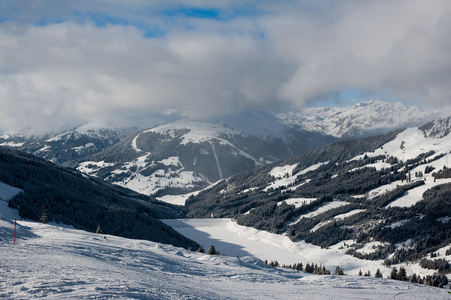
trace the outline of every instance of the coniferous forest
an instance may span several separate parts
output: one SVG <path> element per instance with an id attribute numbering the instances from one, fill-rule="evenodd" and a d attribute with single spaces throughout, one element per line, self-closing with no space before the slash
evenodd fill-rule
<path id="1" fill-rule="evenodd" d="M 197 249 L 199 245 L 195 242 L 183 236 L 157 219 L 174 218 L 185 216 L 182 208 L 158 201 L 150 197 L 137 194 L 131 191 L 112 186 L 85 176 L 80 173 L 59 167 L 49 162 L 19 151 L 0 148 L 0 181 L 23 190 L 9 202 L 9 206 L 18 209 L 21 217 L 28 219 L 39 221 L 45 220 L 74 226 L 76 228 L 94 232 L 99 226 L 103 233 L 138 239 L 145 239 L 187 248 Z"/>

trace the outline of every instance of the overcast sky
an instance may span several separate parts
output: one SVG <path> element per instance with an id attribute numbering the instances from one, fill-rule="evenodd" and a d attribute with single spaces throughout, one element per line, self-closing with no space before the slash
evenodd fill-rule
<path id="1" fill-rule="evenodd" d="M 377 98 L 430 107 L 448 104 L 451 98 L 451 0 L 417 0 L 263 1 L 201 0 L 185 1 L 109 0 L 89 1 L 31 0 L 27 1 L 3 0 L 0 5 L 0 128 L 4 131 L 15 130 L 28 125 L 45 128 L 76 122 L 136 113 L 147 113 L 177 109 L 187 116 L 202 117 L 219 113 L 250 110 L 300 108 L 306 105 L 347 105 L 355 101 Z"/>

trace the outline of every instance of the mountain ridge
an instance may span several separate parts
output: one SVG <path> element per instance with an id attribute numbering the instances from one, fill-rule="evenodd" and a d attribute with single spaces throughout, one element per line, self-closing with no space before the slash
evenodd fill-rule
<path id="1" fill-rule="evenodd" d="M 290 126 L 298 126 L 306 130 L 322 133 L 341 138 L 354 138 L 380 134 L 396 129 L 414 126 L 418 126 L 440 116 L 443 112 L 432 111 L 428 112 L 424 112 L 418 107 L 405 105 L 399 102 L 387 102 L 380 99 L 359 102 L 343 108 L 339 107 L 317 107 L 303 108 L 300 112 L 293 111 L 276 115 L 285 123 Z"/>
<path id="2" fill-rule="evenodd" d="M 239 224 L 275 233 L 286 234 L 294 241 L 302 240 L 323 247 L 330 247 L 340 242 L 348 244 L 347 254 L 366 259 L 382 259 L 386 265 L 392 265 L 400 262 L 431 258 L 438 248 L 451 247 L 451 222 L 447 221 L 451 213 L 447 208 L 451 200 L 447 195 L 451 187 L 451 173 L 448 166 L 451 150 L 450 122 L 448 118 L 433 121 L 420 127 L 414 127 L 379 136 L 338 142 L 290 159 L 235 175 L 187 199 L 188 217 L 195 218 L 211 217 L 220 218 L 234 218 Z M 371 254 L 359 252 L 370 243 L 377 243 Z"/>

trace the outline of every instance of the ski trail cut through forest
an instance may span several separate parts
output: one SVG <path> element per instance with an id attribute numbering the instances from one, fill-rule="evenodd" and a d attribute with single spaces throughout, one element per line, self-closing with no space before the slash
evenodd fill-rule
<path id="1" fill-rule="evenodd" d="M 215 157 L 217 167 L 220 179 L 221 180 L 223 179 L 223 175 L 222 170 L 220 166 L 219 160 L 216 152 L 215 147 L 213 143 L 211 143 L 212 148 L 214 157 Z"/>

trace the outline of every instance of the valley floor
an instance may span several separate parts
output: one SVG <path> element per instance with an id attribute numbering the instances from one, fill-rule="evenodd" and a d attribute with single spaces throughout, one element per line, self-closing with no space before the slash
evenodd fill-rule
<path id="1" fill-rule="evenodd" d="M 230 256 L 253 256 L 267 262 L 276 261 L 281 265 L 291 265 L 299 263 L 323 265 L 333 273 L 337 265 L 348 275 L 358 275 L 359 271 L 365 272 L 370 271 L 373 276 L 378 268 L 386 279 L 392 270 L 383 264 L 384 260 L 364 260 L 345 254 L 349 246 L 353 244 L 354 240 L 343 241 L 326 249 L 302 241 L 298 242 L 291 241 L 286 235 L 275 234 L 240 225 L 230 219 L 213 218 L 215 219 L 194 219 L 162 220 L 167 224 L 185 236 L 199 243 L 207 250 L 210 245 L 214 246 L 216 250 Z M 403 266 L 409 274 L 415 273 L 422 276 L 431 275 L 436 271 L 421 268 L 418 263 L 404 263 L 394 266 L 398 267 Z M 371 242 L 359 251 L 366 252 L 374 251 L 371 247 L 379 242 Z M 439 251 L 444 258 L 447 247 Z"/>

